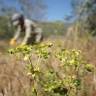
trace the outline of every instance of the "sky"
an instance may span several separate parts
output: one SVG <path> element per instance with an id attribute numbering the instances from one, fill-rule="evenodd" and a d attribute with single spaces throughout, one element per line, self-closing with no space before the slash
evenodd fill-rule
<path id="1" fill-rule="evenodd" d="M 71 13 L 71 8 L 72 10 L 71 5 L 71 0 L 44 0 L 44 2 L 47 6 L 47 10 L 46 14 L 47 12 L 46 17 L 48 21 L 50 21 L 63 20 L 64 20 L 65 17 L 70 15 Z M 5 0 L 7 4 L 9 4 L 10 6 L 10 4 L 14 6 L 14 5 L 18 6 L 18 4 L 14 1 L 16 0 Z"/>
<path id="2" fill-rule="evenodd" d="M 71 13 L 71 0 L 45 0 L 45 2 L 48 8 L 47 13 L 47 17 L 49 21 L 60 20 L 64 20 L 65 17 L 70 15 Z"/>

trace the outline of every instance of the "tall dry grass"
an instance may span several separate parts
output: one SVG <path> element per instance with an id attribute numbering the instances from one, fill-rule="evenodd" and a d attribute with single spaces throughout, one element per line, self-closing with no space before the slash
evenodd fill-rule
<path id="1" fill-rule="evenodd" d="M 4 40 L 3 43 L 0 43 L 1 48 L 0 49 L 1 50 L 0 53 L 0 96 L 31 96 L 31 80 L 30 78 L 26 76 L 25 70 L 25 66 L 24 62 L 22 62 L 18 60 L 13 56 L 10 55 L 6 52 L 5 52 L 8 48 L 8 44 L 4 43 Z M 65 36 L 59 37 L 53 37 L 49 38 L 45 41 L 44 42 L 50 41 L 57 45 L 63 47 L 61 48 L 74 49 L 72 48 L 80 49 L 82 52 L 84 56 L 84 60 L 85 58 L 88 62 L 93 64 L 96 65 L 96 42 L 95 38 L 92 37 L 87 34 L 87 35 L 85 34 L 81 36 L 80 37 L 79 31 L 77 27 L 70 27 L 68 30 L 68 31 Z M 84 96 L 96 96 L 95 91 L 95 86 L 92 85 L 95 85 L 95 83 L 91 81 L 93 81 L 91 77 L 91 74 L 89 74 L 89 78 L 85 78 L 85 81 L 86 79 L 88 85 L 87 86 L 88 94 Z M 48 62 L 46 63 L 53 63 L 54 65 L 54 62 L 55 61 L 51 60 Z M 51 50 L 55 50 L 57 48 L 56 46 Z"/>

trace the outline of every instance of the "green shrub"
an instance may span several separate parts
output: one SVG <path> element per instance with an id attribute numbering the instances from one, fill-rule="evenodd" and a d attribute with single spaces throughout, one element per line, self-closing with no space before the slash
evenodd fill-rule
<path id="1" fill-rule="evenodd" d="M 79 50 L 74 49 L 72 50 L 63 49 L 59 47 L 55 50 L 53 50 L 53 48 L 55 45 L 49 42 L 50 43 L 42 43 L 37 45 L 29 46 L 25 45 L 23 46 L 19 46 L 13 49 L 11 49 L 10 48 L 9 53 L 13 54 L 17 57 L 19 54 L 19 58 L 23 59 L 20 57 L 22 54 L 24 62 L 25 61 L 27 61 L 30 63 L 26 64 L 27 74 L 27 75 L 31 77 L 32 81 L 32 96 L 83 96 L 83 94 L 85 90 L 84 88 L 86 80 L 85 82 L 84 78 L 90 73 L 88 72 L 94 73 L 95 71 L 95 67 L 91 64 L 87 64 L 87 63 L 84 59 L 82 55 L 82 52 Z M 50 60 L 50 58 L 55 58 L 55 60 L 57 60 L 59 64 L 58 65 L 58 70 L 57 72 L 53 66 L 52 68 L 52 65 L 48 63 Z M 37 58 L 34 63 L 34 60 L 31 58 L 35 56 Z M 62 76 L 58 73 L 61 72 L 62 74 Z M 42 64 L 43 65 L 43 69 L 42 70 L 42 66 L 41 68 Z M 53 61 L 54 63 L 54 60 Z M 44 67 L 45 66 L 47 67 Z"/>

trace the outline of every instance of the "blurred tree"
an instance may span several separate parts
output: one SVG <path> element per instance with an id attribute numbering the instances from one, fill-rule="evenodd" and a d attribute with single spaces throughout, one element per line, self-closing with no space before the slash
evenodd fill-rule
<path id="1" fill-rule="evenodd" d="M 43 18 L 44 19 L 45 14 L 47 6 L 45 5 L 44 0 L 17 0 L 20 5 L 20 8 L 23 13 L 25 13 L 25 15 L 36 20 L 39 20 Z"/>
<path id="2" fill-rule="evenodd" d="M 85 24 L 86 29 L 87 29 L 94 35 L 96 35 L 96 0 L 72 0 L 72 3 L 73 13 L 75 17 L 75 19 L 80 21 L 81 23 L 81 20 L 83 24 Z"/>
<path id="3" fill-rule="evenodd" d="M 13 0 L 15 1 L 11 0 L 7 1 L 9 0 L 0 0 L 0 15 L 3 15 L 7 13 L 7 14 L 11 13 L 12 14 L 14 12 L 21 12 L 22 13 L 29 18 L 37 20 L 39 20 L 43 19 L 45 15 L 46 9 L 47 8 L 44 2 L 44 0 Z"/>
<path id="4" fill-rule="evenodd" d="M 7 39 L 11 37 L 13 33 L 11 32 L 13 32 L 13 28 L 9 27 L 8 26 L 8 17 L 6 16 L 0 16 L 0 39 Z"/>
<path id="5" fill-rule="evenodd" d="M 13 31 L 13 29 L 8 27 L 8 21 L 10 21 L 9 18 L 10 20 L 10 15 L 11 15 L 16 12 L 19 12 L 23 14 L 30 19 L 32 19 L 36 21 L 40 21 L 41 20 L 46 18 L 44 18 L 46 13 L 44 12 L 46 12 L 46 8 L 47 8 L 43 0 L 0 0 L 0 38 L 5 38 L 3 37 L 7 38 L 5 37 L 10 37 Z"/>

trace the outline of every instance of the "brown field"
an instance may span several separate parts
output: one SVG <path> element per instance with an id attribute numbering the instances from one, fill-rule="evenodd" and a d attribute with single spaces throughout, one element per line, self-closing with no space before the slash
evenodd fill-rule
<path id="1" fill-rule="evenodd" d="M 30 90 L 31 86 L 31 82 L 30 78 L 26 76 L 25 71 L 25 66 L 24 62 L 19 61 L 13 56 L 8 54 L 7 51 L 10 48 L 8 44 L 8 41 L 1 40 L 0 43 L 0 96 L 31 96 Z M 93 64 L 96 65 L 96 40 L 92 38 L 86 39 L 84 38 L 80 39 L 82 38 L 77 39 L 79 38 L 69 38 L 68 36 L 66 37 L 54 37 L 54 38 L 52 37 L 45 41 L 45 42 L 50 41 L 55 43 L 63 47 L 64 48 L 68 48 L 66 49 L 73 48 L 74 48 L 82 50 L 82 52 L 85 58 L 88 62 Z M 91 94 L 85 96 L 96 96 L 95 93 L 95 89 L 93 90 L 92 90 Z M 91 78 L 87 78 L 87 81 L 89 82 L 89 86 L 91 84 L 90 79 Z M 49 62 L 50 64 L 50 61 Z"/>

